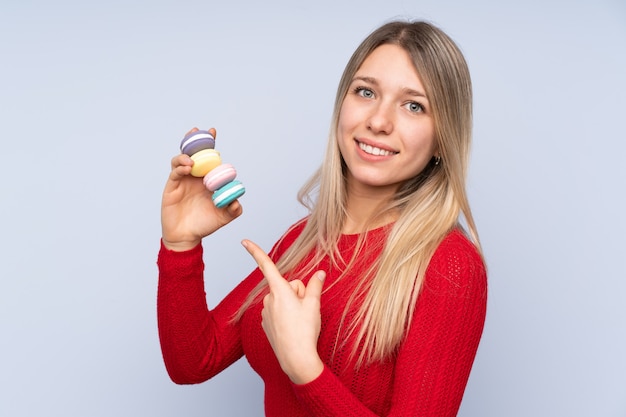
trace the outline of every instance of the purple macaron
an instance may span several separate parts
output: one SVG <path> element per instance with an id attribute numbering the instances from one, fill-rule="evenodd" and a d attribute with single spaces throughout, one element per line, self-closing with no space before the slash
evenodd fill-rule
<path id="1" fill-rule="evenodd" d="M 199 131 L 192 132 L 186 135 L 181 142 L 180 146 L 181 152 L 190 156 L 202 150 L 207 149 L 215 149 L 215 140 L 213 136 L 206 130 L 197 130 Z"/>

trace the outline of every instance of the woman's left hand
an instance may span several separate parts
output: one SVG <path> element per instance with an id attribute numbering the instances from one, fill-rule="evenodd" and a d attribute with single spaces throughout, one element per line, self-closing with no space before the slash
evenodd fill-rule
<path id="1" fill-rule="evenodd" d="M 297 384 L 304 384 L 310 382 L 319 376 L 323 370 L 324 366 L 317 351 L 317 342 L 321 328 L 320 300 L 325 274 L 324 270 L 315 272 L 306 287 L 300 280 L 288 281 L 283 278 L 274 263 L 264 251 L 254 243 L 246 239 L 241 243 L 253 257 L 268 282 L 270 292 L 263 299 L 262 326 L 275 353 L 281 367 L 293 382 Z"/>

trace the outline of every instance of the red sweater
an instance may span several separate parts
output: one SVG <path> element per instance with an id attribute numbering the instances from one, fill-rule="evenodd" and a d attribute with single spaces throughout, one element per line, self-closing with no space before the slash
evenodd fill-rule
<path id="1" fill-rule="evenodd" d="M 203 278 L 203 253 L 201 245 L 187 252 L 172 252 L 162 246 L 159 255 L 158 317 L 160 341 L 165 364 L 171 379 L 178 384 L 200 383 L 214 376 L 244 355 L 265 383 L 265 412 L 268 417 L 329 416 L 429 416 L 436 417 L 455 416 L 459 408 L 482 332 L 486 310 L 487 282 L 484 264 L 472 243 L 459 231 L 453 231 L 443 241 L 431 259 L 415 311 L 412 324 L 396 354 L 384 362 L 367 365 L 356 370 L 350 360 L 351 344 L 333 353 L 340 320 L 353 283 L 370 263 L 367 259 L 360 259 L 347 276 L 337 281 L 338 272 L 325 260 L 319 268 L 327 272 L 321 303 L 322 326 L 317 349 L 326 367 L 318 378 L 304 385 L 294 385 L 282 371 L 261 326 L 261 303 L 252 306 L 238 323 L 232 324 L 231 318 L 251 290 L 263 277 L 258 267 L 213 309 L 207 307 Z M 291 245 L 303 228 L 295 227 L 272 250 L 271 257 L 275 260 Z M 350 260 L 358 235 L 343 235 L 339 244 L 344 259 Z M 379 242 L 386 237 L 386 227 L 368 232 L 367 242 Z"/>

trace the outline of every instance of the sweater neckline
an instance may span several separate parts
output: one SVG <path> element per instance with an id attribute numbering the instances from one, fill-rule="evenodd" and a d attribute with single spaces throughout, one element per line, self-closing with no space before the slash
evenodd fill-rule
<path id="1" fill-rule="evenodd" d="M 393 226 L 395 222 L 391 222 L 381 226 L 368 230 L 364 232 L 356 233 L 346 233 L 340 235 L 340 239 L 345 240 L 355 240 L 359 238 L 362 234 L 369 238 L 383 234 L 389 231 Z"/>

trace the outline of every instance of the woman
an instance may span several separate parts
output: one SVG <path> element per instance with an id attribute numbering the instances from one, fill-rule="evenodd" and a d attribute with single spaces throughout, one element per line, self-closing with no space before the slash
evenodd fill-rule
<path id="1" fill-rule="evenodd" d="M 216 209 L 201 180 L 189 176 L 192 163 L 186 155 L 175 156 L 163 196 L 162 217 L 163 236 L 159 260 L 158 318 L 162 352 L 170 377 L 179 384 L 204 382 L 244 355 L 265 382 L 265 410 L 267 416 L 455 416 L 458 411 L 483 328 L 486 305 L 486 273 L 465 189 L 471 134 L 471 84 L 466 62 L 453 41 L 439 29 L 425 22 L 391 22 L 372 32 L 354 52 L 340 81 L 326 155 L 320 169 L 300 192 L 300 201 L 310 209 L 310 215 L 290 228 L 273 248 L 269 256 L 248 239 L 241 242 L 260 265 L 215 308 L 208 310 L 204 293 L 201 240 L 240 215 L 243 209 L 237 200 L 224 209 Z M 463 215 L 469 233 L 465 233 L 458 222 Z"/>

